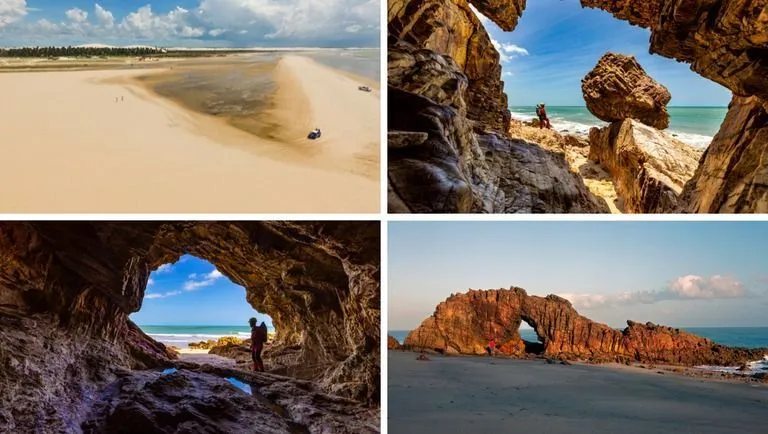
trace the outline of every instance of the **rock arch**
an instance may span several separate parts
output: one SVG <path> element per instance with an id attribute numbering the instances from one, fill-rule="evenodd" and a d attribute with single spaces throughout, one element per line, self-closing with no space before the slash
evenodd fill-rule
<path id="1" fill-rule="evenodd" d="M 733 348 L 725 347 L 683 331 L 650 323 L 642 324 L 630 321 L 624 330 L 617 330 L 580 315 L 569 301 L 556 295 L 549 295 L 545 297 L 531 296 L 522 288 L 513 287 L 509 289 L 474 290 L 450 296 L 436 307 L 435 312 L 405 338 L 404 345 L 413 349 L 431 349 L 446 353 L 475 355 L 484 354 L 489 334 L 496 339 L 502 353 L 512 356 L 523 356 L 526 352 L 525 345 L 518 332 L 522 320 L 532 326 L 544 346 L 544 356 L 565 359 L 585 359 L 593 361 L 633 361 L 690 365 L 740 365 L 748 361 L 761 359 L 766 350 Z"/>
<path id="2" fill-rule="evenodd" d="M 173 357 L 165 347 L 149 338 L 128 319 L 128 315 L 140 309 L 150 272 L 162 264 L 176 261 L 183 253 L 207 260 L 232 281 L 246 288 L 247 300 L 256 310 L 270 314 L 279 333 L 271 355 L 291 373 L 307 372 L 306 366 L 313 366 L 311 378 L 322 390 L 372 404 L 379 403 L 380 245 L 379 222 L 4 222 L 0 223 L 0 322 L 3 326 L 2 345 L 8 351 L 0 355 L 0 362 L 8 365 L 0 380 L 15 386 L 29 380 L 18 378 L 31 368 L 45 387 L 65 395 L 75 409 L 88 403 L 73 390 L 95 390 L 114 377 L 114 373 L 126 368 L 141 369 L 167 365 Z M 31 396 L 27 408 L 39 411 L 51 405 Z M 0 402 L 12 402 L 12 390 L 0 387 Z"/>

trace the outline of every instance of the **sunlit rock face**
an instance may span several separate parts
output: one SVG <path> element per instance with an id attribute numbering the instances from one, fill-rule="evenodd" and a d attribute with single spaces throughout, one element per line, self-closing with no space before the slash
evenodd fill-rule
<path id="1" fill-rule="evenodd" d="M 519 333 L 520 323 L 524 321 L 533 327 L 544 347 L 543 353 L 547 356 L 565 359 L 584 359 L 597 362 L 616 361 L 632 361 L 675 364 L 692 366 L 705 364 L 735 366 L 754 360 L 760 360 L 767 349 L 746 349 L 721 346 L 707 339 L 673 328 L 648 323 L 644 324 L 628 321 L 625 330 L 617 330 L 580 315 L 568 300 L 555 295 L 543 297 L 528 295 L 524 289 L 513 287 L 509 289 L 485 290 L 473 290 L 452 295 L 438 305 L 432 315 L 424 320 L 420 326 L 409 333 L 404 342 L 405 347 L 413 349 L 429 349 L 451 354 L 483 354 L 490 339 L 494 339 L 502 353 L 519 356 L 526 352 L 526 346 Z"/>
<path id="2" fill-rule="evenodd" d="M 55 427 L 79 422 L 95 398 L 95 392 L 129 369 L 157 368 L 173 363 L 174 354 L 139 330 L 127 317 L 140 309 L 150 272 L 162 264 L 174 262 L 185 253 L 208 261 L 233 282 L 246 288 L 247 302 L 257 310 L 271 315 L 278 335 L 269 355 L 280 362 L 283 374 L 313 380 L 321 390 L 371 404 L 379 401 L 380 253 L 380 223 L 376 222 L 6 222 L 0 224 L 0 346 L 8 351 L 0 351 L 0 426 L 23 427 L 42 417 Z"/>

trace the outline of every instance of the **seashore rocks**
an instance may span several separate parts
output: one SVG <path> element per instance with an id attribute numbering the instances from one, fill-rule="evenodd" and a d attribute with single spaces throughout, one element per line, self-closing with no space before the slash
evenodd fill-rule
<path id="1" fill-rule="evenodd" d="M 666 107 L 672 96 L 666 88 L 649 77 L 634 57 L 611 53 L 606 53 L 592 70 L 582 79 L 582 91 L 587 108 L 596 117 L 607 122 L 615 122 L 627 119 L 635 119 L 647 125 L 660 130 L 666 129 L 669 125 L 669 115 Z"/>
<path id="2" fill-rule="evenodd" d="M 453 96 L 464 94 L 462 103 L 451 105 L 442 97 L 433 100 L 438 106 L 421 105 L 425 119 L 435 120 L 400 131 L 389 130 L 390 163 L 389 208 L 391 212 L 515 212 L 515 206 L 502 206 L 510 189 L 539 187 L 508 183 L 507 191 L 500 190 L 495 178 L 484 177 L 486 164 L 471 142 L 474 132 L 488 131 L 506 137 L 505 97 L 499 75 L 498 53 L 489 46 L 489 37 L 464 0 L 445 1 L 399 0 L 388 4 L 389 48 L 404 42 L 455 62 L 455 71 L 466 76 L 466 91 L 460 91 L 462 79 L 419 78 L 435 84 L 408 87 L 409 91 L 431 98 L 440 93 L 443 85 L 448 89 L 460 89 Z M 765 173 L 768 159 L 762 158 L 768 145 L 764 139 L 765 111 L 768 106 L 768 56 L 765 49 L 768 26 L 764 18 L 768 0 L 716 2 L 696 2 L 685 0 L 653 0 L 642 2 L 619 0 L 581 0 L 582 7 L 601 8 L 620 19 L 651 30 L 650 51 L 689 64 L 695 72 L 728 88 L 735 94 L 728 118 L 702 160 L 700 169 L 677 203 L 678 210 L 686 212 L 759 212 L 767 208 Z M 659 129 L 669 125 L 663 110 L 668 94 L 651 80 L 643 78 L 644 90 L 640 95 L 629 94 L 637 118 Z M 523 0 L 472 0 L 472 4 L 485 16 L 507 31 L 514 30 L 526 4 Z M 622 121 L 617 95 L 605 114 L 607 119 Z M 525 160 L 512 168 L 537 173 L 545 165 L 531 166 Z M 404 79 L 390 69 L 390 78 L 395 77 L 391 89 L 406 88 Z M 540 212 L 566 212 L 579 209 L 557 205 Z M 390 118 L 405 107 L 390 102 Z M 446 140 L 434 141 L 434 134 L 427 131 L 445 131 Z M 455 114 L 448 115 L 441 107 L 454 107 Z M 615 57 L 615 66 L 630 64 Z M 613 84 L 621 85 L 633 82 L 617 79 Z M 638 212 L 657 212 L 663 210 L 654 205 L 651 210 Z M 392 160 L 393 149 L 402 154 Z M 661 113 L 653 114 L 649 107 L 656 107 Z M 408 154 L 408 162 L 400 160 L 403 154 Z M 411 110 L 407 115 L 414 117 L 418 110 Z M 530 212 L 523 206 L 516 212 Z M 642 69 L 632 65 L 635 74 Z"/>
<path id="3" fill-rule="evenodd" d="M 402 347 L 398 340 L 392 336 L 388 336 L 387 339 L 388 345 L 388 349 L 393 350 L 401 349 Z"/>
<path id="4" fill-rule="evenodd" d="M 601 164 L 612 176 L 617 194 L 624 200 L 624 211 L 631 213 L 657 213 L 674 212 L 680 204 L 679 197 L 687 181 L 691 179 L 698 165 L 702 152 L 662 132 L 631 119 L 626 119 L 603 128 L 591 128 L 589 136 L 589 158 Z"/>
<path id="5" fill-rule="evenodd" d="M 495 338 L 499 352 L 512 356 L 524 356 L 531 346 L 520 338 L 519 326 L 523 320 L 533 327 L 541 342 L 544 356 L 560 360 L 583 359 L 595 362 L 619 361 L 624 362 L 662 363 L 688 366 L 701 365 L 739 365 L 747 361 L 761 359 L 766 350 L 725 347 L 681 330 L 649 323 L 644 324 L 628 321 L 625 330 L 617 330 L 579 315 L 568 300 L 555 295 L 544 297 L 530 296 L 521 288 L 513 287 L 509 289 L 489 290 L 470 290 L 466 293 L 452 295 L 438 305 L 434 313 L 406 337 L 404 347 L 415 350 L 426 349 L 439 350 L 449 354 L 484 355 L 488 339 Z"/>
<path id="6" fill-rule="evenodd" d="M 379 357 L 380 291 L 379 287 L 380 233 L 377 222 L 50 222 L 0 222 L 0 349 L 0 392 L 0 432 L 37 432 L 41 422 L 47 432 L 75 432 L 106 386 L 135 370 L 158 369 L 174 365 L 176 354 L 142 332 L 127 316 L 141 308 L 150 272 L 161 265 L 175 262 L 184 253 L 211 261 L 223 275 L 246 288 L 246 301 L 253 307 L 270 315 L 279 333 L 266 356 L 272 365 L 314 383 L 317 389 L 376 407 L 379 401 Z"/>

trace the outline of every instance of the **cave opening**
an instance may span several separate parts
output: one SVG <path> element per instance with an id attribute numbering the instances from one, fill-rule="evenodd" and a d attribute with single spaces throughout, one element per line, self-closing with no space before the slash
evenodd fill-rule
<path id="1" fill-rule="evenodd" d="M 545 344 L 544 339 L 540 336 L 536 330 L 534 323 L 523 318 L 519 330 L 519 334 L 524 346 L 524 353 L 532 355 L 540 355 L 544 353 L 545 349 Z"/>
<path id="2" fill-rule="evenodd" d="M 233 366 L 244 368 L 250 367 L 250 355 L 248 351 L 251 335 L 250 318 L 255 318 L 257 326 L 263 324 L 267 329 L 268 341 L 266 347 L 276 339 L 277 334 L 272 317 L 268 314 L 255 309 L 248 303 L 246 289 L 232 281 L 218 270 L 213 263 L 189 254 L 183 254 L 174 262 L 166 262 L 155 268 L 149 276 L 140 309 L 129 316 L 149 337 L 180 354 L 181 361 L 185 359 L 214 362 L 231 362 Z M 265 360 L 265 369 L 274 368 L 272 364 Z M 217 357 L 206 357 L 200 354 L 210 354 Z M 222 361 L 219 357 L 224 357 L 230 360 Z"/>

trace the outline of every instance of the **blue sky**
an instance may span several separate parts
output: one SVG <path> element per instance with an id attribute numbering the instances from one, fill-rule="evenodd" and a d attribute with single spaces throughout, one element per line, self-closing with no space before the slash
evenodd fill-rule
<path id="1" fill-rule="evenodd" d="M 145 45 L 205 47 L 375 47 L 379 46 L 380 12 L 380 0 L 149 0 L 142 1 L 109 0 L 0 0 L 0 46 L 105 44 L 110 45 Z"/>
<path id="2" fill-rule="evenodd" d="M 254 310 L 247 302 L 244 288 L 231 282 L 210 263 L 189 255 L 184 255 L 174 264 L 166 264 L 151 273 L 141 310 L 131 315 L 131 319 L 139 325 L 234 325 L 247 326 L 249 317 L 254 317 L 272 327 L 271 318 Z"/>
<path id="3" fill-rule="evenodd" d="M 433 312 L 436 305 L 452 293 L 475 289 L 494 289 L 520 286 L 530 294 L 543 296 L 554 293 L 570 299 L 582 315 L 615 327 L 624 327 L 627 319 L 683 327 L 710 326 L 768 326 L 768 264 L 765 253 L 768 240 L 768 222 L 391 222 L 389 226 L 388 269 L 389 330 L 412 329 Z"/>
<path id="4" fill-rule="evenodd" d="M 650 31 L 619 20 L 601 10 L 581 8 L 579 1 L 545 0 L 529 1 L 516 29 L 512 32 L 504 32 L 484 16 L 478 15 L 495 43 L 503 59 L 503 78 L 510 105 L 534 106 L 542 101 L 551 106 L 565 105 L 584 106 L 581 90 L 581 80 L 596 64 L 600 57 L 608 51 L 635 56 L 649 75 L 669 89 L 673 97 L 670 106 L 727 106 L 732 94 L 725 88 L 692 72 L 689 65 L 657 55 L 649 55 Z"/>

